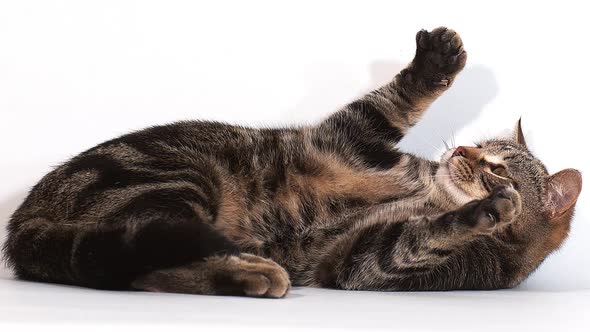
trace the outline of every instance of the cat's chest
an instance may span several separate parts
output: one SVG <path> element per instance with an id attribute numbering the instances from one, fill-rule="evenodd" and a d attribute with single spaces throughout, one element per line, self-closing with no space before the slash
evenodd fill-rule
<path id="1" fill-rule="evenodd" d="M 278 193 L 273 199 L 271 204 L 267 205 L 266 212 L 261 217 L 260 223 L 285 226 L 277 228 L 279 231 L 288 230 L 295 235 L 317 225 L 329 225 L 331 221 L 340 219 L 344 216 L 361 211 L 367 211 L 373 208 L 386 206 L 399 217 L 413 217 L 419 215 L 428 215 L 440 213 L 445 208 L 436 201 L 436 188 L 430 176 L 429 170 L 421 172 L 419 164 L 409 172 L 391 171 L 350 173 L 345 176 L 333 178 L 307 179 L 299 179 L 291 189 Z"/>
<path id="2" fill-rule="evenodd" d="M 293 187 L 317 197 L 339 198 L 346 201 L 361 202 L 372 205 L 397 201 L 402 202 L 411 202 L 428 196 L 434 185 L 433 177 L 435 170 L 433 163 L 408 155 L 404 155 L 396 166 L 386 170 L 376 169 L 353 169 L 342 164 L 336 163 L 330 164 L 320 176 L 310 177 L 301 176 L 293 179 Z"/>

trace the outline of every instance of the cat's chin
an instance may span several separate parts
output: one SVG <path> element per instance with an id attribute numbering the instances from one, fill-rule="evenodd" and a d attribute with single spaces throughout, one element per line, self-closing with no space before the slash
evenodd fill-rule
<path id="1" fill-rule="evenodd" d="M 456 185 L 453 180 L 448 166 L 449 159 L 451 158 L 453 151 L 452 149 L 447 151 L 442 155 L 438 170 L 437 171 L 435 180 L 440 186 L 444 190 L 448 193 L 456 204 L 461 205 L 465 204 L 473 200 L 474 198 L 470 196 L 463 190 Z"/>

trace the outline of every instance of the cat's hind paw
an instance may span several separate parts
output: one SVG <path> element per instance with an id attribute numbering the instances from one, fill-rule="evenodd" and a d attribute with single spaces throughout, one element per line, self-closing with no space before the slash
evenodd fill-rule
<path id="1" fill-rule="evenodd" d="M 245 262 L 241 264 L 240 272 L 233 275 L 233 281 L 239 283 L 242 287 L 246 296 L 262 297 L 279 298 L 284 297 L 290 288 L 290 283 L 288 273 L 279 265 L 273 261 L 259 256 L 248 254 L 242 254 L 238 257 Z"/>

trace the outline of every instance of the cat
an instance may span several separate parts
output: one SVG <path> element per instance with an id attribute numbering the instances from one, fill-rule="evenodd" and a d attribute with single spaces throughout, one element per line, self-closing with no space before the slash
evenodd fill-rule
<path id="1" fill-rule="evenodd" d="M 3 249 L 7 263 L 20 279 L 67 284 L 103 289 L 249 296 L 283 298 L 292 285 L 358 290 L 408 291 L 413 290 L 498 289 L 517 286 L 566 238 L 582 183 L 581 173 L 568 168 L 550 176 L 544 165 L 528 150 L 518 121 L 513 137 L 487 139 L 476 145 L 448 149 L 437 163 L 400 151 L 396 145 L 436 98 L 450 87 L 468 59 L 461 38 L 455 31 L 442 27 L 430 31 L 420 30 L 416 36 L 417 49 L 413 61 L 388 84 L 352 102 L 317 125 L 278 129 L 257 129 L 205 121 L 184 121 L 140 130 L 103 143 L 84 152 L 50 172 L 32 190 L 8 222 L 8 236 Z"/>

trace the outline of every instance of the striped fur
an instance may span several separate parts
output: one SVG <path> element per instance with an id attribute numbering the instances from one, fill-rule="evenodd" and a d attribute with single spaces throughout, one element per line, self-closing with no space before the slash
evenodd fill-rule
<path id="1" fill-rule="evenodd" d="M 131 133 L 101 144 L 81 154 L 49 173 L 36 185 L 10 220 L 4 251 L 7 261 L 19 278 L 105 289 L 128 289 L 205 294 L 222 294 L 283 297 L 291 284 L 350 289 L 405 290 L 488 289 L 516 286 L 565 238 L 575 199 L 560 216 L 559 228 L 542 213 L 550 177 L 542 164 L 520 143 L 514 140 L 490 140 L 474 148 L 478 157 L 444 155 L 440 163 L 426 160 L 397 150 L 396 145 L 465 66 L 466 56 L 460 37 L 452 30 L 440 28 L 417 33 L 416 59 L 390 83 L 343 108 L 316 126 L 276 129 L 254 129 L 214 122 L 184 121 Z M 485 157 L 506 165 L 511 180 L 490 174 Z"/>

